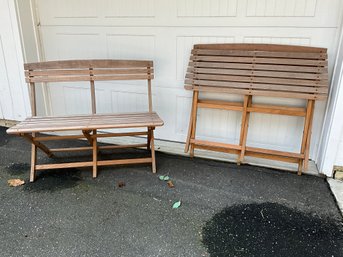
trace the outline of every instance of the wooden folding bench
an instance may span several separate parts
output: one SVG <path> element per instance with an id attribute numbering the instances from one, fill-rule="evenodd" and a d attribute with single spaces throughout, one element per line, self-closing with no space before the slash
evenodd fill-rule
<path id="1" fill-rule="evenodd" d="M 7 130 L 7 134 L 16 134 L 22 136 L 32 143 L 30 182 L 34 181 L 36 171 L 40 170 L 82 167 L 93 167 L 93 177 L 97 177 L 97 168 L 100 166 L 146 163 L 151 163 L 153 172 L 156 172 L 154 141 L 154 131 L 155 127 L 163 125 L 163 122 L 157 114 L 152 111 L 152 104 L 151 81 L 154 77 L 152 61 L 120 60 L 68 60 L 64 61 L 55 61 L 24 64 L 26 80 L 29 83 L 32 113 L 32 117 Z M 61 116 L 59 117 L 40 117 L 36 116 L 36 102 L 35 83 L 64 82 L 85 82 L 90 81 L 90 93 L 92 114 L 88 115 Z M 96 114 L 95 81 L 116 81 L 118 80 L 147 80 L 148 92 L 147 99 L 149 108 L 149 112 L 112 114 Z M 81 151 L 92 150 L 92 161 L 51 164 L 37 164 L 37 147 L 50 157 L 53 157 L 56 152 Z M 130 147 L 147 147 L 151 152 L 151 157 L 147 158 L 98 160 L 98 151 L 101 150 L 121 148 L 128 148 Z M 126 145 L 120 146 L 114 145 L 98 146 L 97 138 L 128 136 L 147 136 L 147 144 Z M 83 147 L 50 149 L 41 142 L 56 140 L 67 140 L 69 139 L 85 139 L 89 141 L 90 147 Z M 98 133 L 98 130 L 117 129 L 121 128 L 147 128 L 147 130 L 139 132 L 117 133 Z M 60 132 L 58 131 L 82 131 L 82 134 L 74 135 L 47 136 L 45 135 L 40 137 L 38 133 Z"/>
<path id="2" fill-rule="evenodd" d="M 202 44 L 194 46 L 190 59 L 185 81 L 185 89 L 193 91 L 193 98 L 188 135 L 184 152 L 190 151 L 190 155 L 194 156 L 194 148 L 238 154 L 238 165 L 244 161 L 244 156 L 250 156 L 294 163 L 298 163 L 298 174 L 301 175 L 303 169 L 307 169 L 308 163 L 311 132 L 315 101 L 326 99 L 328 91 L 327 49 L 310 47 L 266 44 Z M 286 152 L 246 146 L 250 113 L 262 113 L 280 115 L 300 116 L 305 118 L 300 153 Z M 197 112 L 199 108 L 207 108 L 238 111 L 242 112 L 242 118 L 239 145 L 197 140 L 196 135 Z M 298 108 L 294 107 L 253 103 L 253 96 L 265 96 L 269 97 L 306 99 L 307 103 L 305 108 Z M 211 92 L 244 95 L 244 102 L 230 102 L 214 100 L 199 99 L 199 92 Z"/>

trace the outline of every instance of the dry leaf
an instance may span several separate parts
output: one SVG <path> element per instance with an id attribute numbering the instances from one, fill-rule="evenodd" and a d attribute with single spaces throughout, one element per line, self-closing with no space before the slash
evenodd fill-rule
<path id="1" fill-rule="evenodd" d="M 118 182 L 118 187 L 121 188 L 125 187 L 125 182 L 121 181 Z"/>
<path id="2" fill-rule="evenodd" d="M 8 180 L 8 182 L 9 186 L 14 187 L 20 186 L 25 184 L 25 181 L 20 179 L 12 179 Z"/>
<path id="3" fill-rule="evenodd" d="M 168 187 L 170 188 L 174 188 L 175 187 L 172 181 L 170 179 L 167 183 Z"/>

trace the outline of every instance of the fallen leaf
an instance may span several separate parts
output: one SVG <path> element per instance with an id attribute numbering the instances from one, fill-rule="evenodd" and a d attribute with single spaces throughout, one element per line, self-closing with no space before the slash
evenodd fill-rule
<path id="1" fill-rule="evenodd" d="M 12 179 L 8 180 L 8 182 L 9 186 L 14 187 L 20 186 L 25 184 L 25 181 L 20 179 Z"/>
<path id="2" fill-rule="evenodd" d="M 172 181 L 170 179 L 167 183 L 168 187 L 170 188 L 174 188 L 175 187 Z"/>
<path id="3" fill-rule="evenodd" d="M 159 179 L 162 181 L 166 181 L 170 180 L 169 176 L 159 176 Z"/>
<path id="4" fill-rule="evenodd" d="M 118 182 L 118 187 L 121 188 L 125 187 L 126 186 L 125 182 L 121 181 Z"/>
<path id="5" fill-rule="evenodd" d="M 181 205 L 181 201 L 178 201 L 174 203 L 172 207 L 174 209 L 176 209 L 180 207 Z"/>

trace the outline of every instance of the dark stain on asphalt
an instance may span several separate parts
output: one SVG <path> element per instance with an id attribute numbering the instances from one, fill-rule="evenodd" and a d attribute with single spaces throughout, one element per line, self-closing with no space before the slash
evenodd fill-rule
<path id="1" fill-rule="evenodd" d="M 81 171 L 74 168 L 68 169 L 61 169 L 45 171 L 39 172 L 34 183 L 26 183 L 23 190 L 34 191 L 32 192 L 48 191 L 52 192 L 70 188 L 76 187 L 81 179 L 82 181 L 81 175 Z"/>
<path id="2" fill-rule="evenodd" d="M 203 243 L 206 246 L 211 257 L 279 257 L 339 257 L 343 256 L 343 227 L 340 221 L 332 220 L 327 218 L 323 219 L 315 215 L 303 213 L 276 203 L 265 203 L 261 204 L 250 204 L 236 205 L 225 209 L 218 213 L 209 221 L 208 221 L 203 229 Z"/>
<path id="3" fill-rule="evenodd" d="M 29 174 L 30 170 L 30 164 L 26 163 L 12 163 L 7 166 L 6 165 L 6 170 L 10 175 L 14 176 L 18 176 L 26 174 Z"/>
<path id="4" fill-rule="evenodd" d="M 9 141 L 7 137 L 6 130 L 5 128 L 0 127 L 0 146 L 2 146 L 6 145 Z"/>

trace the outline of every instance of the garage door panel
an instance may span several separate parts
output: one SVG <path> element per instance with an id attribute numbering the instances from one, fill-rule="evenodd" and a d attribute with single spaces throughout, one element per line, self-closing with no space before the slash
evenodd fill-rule
<path id="1" fill-rule="evenodd" d="M 155 75 L 153 82 L 154 108 L 165 122 L 165 126 L 156 131 L 156 137 L 161 139 L 184 142 L 187 134 L 192 93 L 184 89 L 184 76 L 188 64 L 190 52 L 194 44 L 203 43 L 232 43 L 236 42 L 286 44 L 325 47 L 329 49 L 329 71 L 333 67 L 338 18 L 342 1 L 310 0 L 195 0 L 132 0 L 126 1 L 100 0 L 96 4 L 77 0 L 62 4 L 62 9 L 54 10 L 55 0 L 38 0 L 38 6 L 42 26 L 41 28 L 46 59 L 97 58 L 132 59 L 154 59 Z M 297 117 L 277 116 L 269 114 L 253 114 L 248 137 L 248 145 L 270 148 L 283 151 L 297 151 L 303 128 L 303 120 Z M 111 112 L 140 111 L 147 109 L 146 82 L 96 83 L 97 110 L 102 113 Z M 214 110 L 199 110 L 197 132 L 200 139 L 231 143 L 238 143 L 242 115 L 238 112 Z M 75 87 L 70 90 L 51 91 L 51 96 L 66 98 L 67 103 L 53 105 L 54 112 L 61 113 L 68 111 L 65 106 L 74 101 L 85 101 L 78 104 L 84 113 L 89 107 L 89 94 L 82 88 Z M 315 158 L 325 107 L 325 102 L 316 103 L 311 152 L 311 156 Z M 273 104 L 288 104 L 292 106 L 305 106 L 305 101 L 290 99 L 275 99 L 264 97 L 255 97 L 254 101 Z M 242 101 L 242 96 L 205 94 L 200 97 L 234 101 Z M 74 8 L 80 4 L 80 11 Z M 71 10 L 63 10 L 70 6 Z"/>
<path id="2" fill-rule="evenodd" d="M 151 59 L 151 60 L 155 59 L 155 35 L 137 35 L 133 34 L 129 35 L 115 34 L 106 34 L 107 47 L 106 45 L 107 51 L 107 58 L 124 59 Z"/>
<path id="3" fill-rule="evenodd" d="M 0 0 L 0 77 L 0 101 L 1 105 L 0 110 L 0 119 L 13 120 L 18 120 L 16 121 L 24 120 L 30 113 L 30 106 L 28 94 L 28 89 L 26 85 L 22 71 L 22 54 L 19 35 L 15 6 L 13 1 Z"/>
<path id="4" fill-rule="evenodd" d="M 298 27 L 300 23 L 305 27 L 322 27 L 323 25 L 327 27 L 336 27 L 339 16 L 339 12 L 332 12 L 331 6 L 335 6 L 339 7 L 342 3 L 338 0 L 248 0 L 244 1 L 232 0 L 179 0 L 175 1 L 161 0 L 132 0 L 126 1 L 100 0 L 96 2 L 89 0 L 63 0 L 62 3 L 52 0 L 38 0 L 39 12 L 45 15 L 41 15 L 41 25 L 60 25 L 119 26 L 222 26 L 264 26 L 291 26 Z"/>
<path id="5" fill-rule="evenodd" d="M 140 18 L 144 17 L 147 18 L 151 18 L 155 17 L 155 1 L 153 0 L 132 0 L 120 1 L 106 0 L 101 1 L 104 3 L 105 9 L 104 13 L 105 18 L 120 18 L 118 17 L 127 18 Z"/>
<path id="6" fill-rule="evenodd" d="M 238 0 L 201 0 L 203 1 L 195 0 L 178 0 L 176 8 L 177 8 L 177 17 L 237 17 L 237 10 Z"/>
<path id="7" fill-rule="evenodd" d="M 252 17 L 314 17 L 316 12 L 316 8 L 319 1 L 317 0 L 284 0 L 247 0 L 247 16 Z"/>
<path id="8" fill-rule="evenodd" d="M 47 60 L 79 59 L 102 58 L 106 58 L 106 48 L 103 47 L 105 41 L 101 37 L 100 32 L 89 31 L 77 29 L 51 29 L 44 27 L 42 30 L 42 38 L 44 50 L 45 58 Z"/>
<path id="9" fill-rule="evenodd" d="M 14 108 L 12 98 L 12 94 L 11 92 L 10 85 L 8 77 L 8 73 L 6 65 L 5 54 L 5 50 L 3 46 L 1 34 L 0 37 L 0 74 L 2 74 L 0 77 L 0 103 L 1 113 L 0 119 L 2 119 L 6 117 L 14 117 L 14 112 L 13 114 Z"/>
<path id="10" fill-rule="evenodd" d="M 177 74 L 177 79 L 182 81 L 185 77 L 185 75 L 189 61 L 189 57 L 194 44 L 209 43 L 234 43 L 236 37 L 232 36 L 199 36 L 193 35 L 195 36 L 188 35 L 190 36 L 177 36 L 176 41 L 176 45 L 177 51 L 176 49 L 177 67 L 176 66 Z"/>

